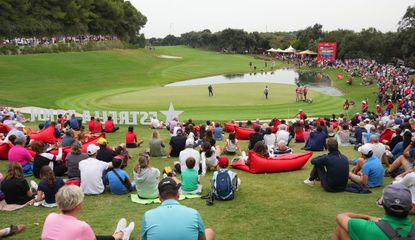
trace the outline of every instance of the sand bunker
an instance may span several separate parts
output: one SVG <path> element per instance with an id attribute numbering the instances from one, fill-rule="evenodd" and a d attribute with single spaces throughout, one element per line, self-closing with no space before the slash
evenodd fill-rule
<path id="1" fill-rule="evenodd" d="M 159 55 L 158 58 L 169 59 L 182 59 L 182 57 L 175 56 L 165 55 Z"/>

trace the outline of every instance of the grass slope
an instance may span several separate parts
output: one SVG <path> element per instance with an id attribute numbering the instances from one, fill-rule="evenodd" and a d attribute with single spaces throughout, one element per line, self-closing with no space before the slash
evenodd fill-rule
<path id="1" fill-rule="evenodd" d="M 218 240 L 248 239 L 329 239 L 335 227 L 335 217 L 337 213 L 349 211 L 371 214 L 377 216 L 382 216 L 382 210 L 375 205 L 375 201 L 380 195 L 382 189 L 373 189 L 373 194 L 331 193 L 324 192 L 319 186 L 311 187 L 304 185 L 302 181 L 308 177 L 312 166 L 308 163 L 302 170 L 292 172 L 269 174 L 252 174 L 236 170 L 242 181 L 241 188 L 235 200 L 226 202 L 215 202 L 215 206 L 207 206 L 202 199 L 183 200 L 182 204 L 196 209 L 200 212 L 206 226 L 215 229 Z M 136 227 L 131 239 L 138 239 L 141 221 L 144 212 L 159 205 L 153 205 L 145 206 L 132 203 L 127 195 L 121 196 L 116 196 L 107 191 L 101 196 L 86 196 L 84 207 L 80 213 L 79 218 L 89 223 L 97 234 L 110 234 L 114 229 L 119 218 L 124 217 L 129 221 L 135 221 Z M 48 214 L 58 210 L 31 206 L 15 212 L 0 212 L 0 226 L 6 226 L 11 223 L 27 223 L 27 230 L 22 234 L 10 239 L 36 239 L 40 237 L 44 219 Z M 130 151 L 133 157 L 127 168 L 128 173 L 132 178 L 132 169 L 138 157 L 138 153 L 143 151 L 148 145 L 148 140 L 151 135 L 151 129 L 140 127 L 135 129 L 139 137 L 146 140 L 145 144 L 137 150 Z M 126 127 L 122 127 L 119 133 L 107 135 L 112 146 L 123 142 Z M 173 163 L 176 159 L 151 158 L 151 165 L 160 169 Z M 201 179 L 204 186 L 204 195 L 210 188 L 208 184 L 213 172 L 209 171 L 206 177 Z M 351 147 L 345 147 L 340 150 L 350 158 L 358 154 Z M 7 165 L 7 161 L 0 161 L 0 171 L 5 172 Z M 167 131 L 161 131 L 164 142 L 168 143 L 168 136 Z M 300 152 L 301 144 L 294 144 L 293 146 L 296 152 Z M 240 141 L 243 149 L 247 149 L 247 141 Z M 222 147 L 225 142 L 218 142 Z M 316 156 L 324 153 L 315 153 Z"/>

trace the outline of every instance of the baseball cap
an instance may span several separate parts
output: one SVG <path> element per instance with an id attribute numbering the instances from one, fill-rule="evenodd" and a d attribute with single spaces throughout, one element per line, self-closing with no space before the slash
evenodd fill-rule
<path id="1" fill-rule="evenodd" d="M 407 212 L 412 208 L 412 198 L 410 190 L 405 186 L 402 184 L 398 183 L 387 186 L 383 191 L 383 203 L 382 201 L 383 206 L 391 211 L 398 213 Z"/>
<path id="2" fill-rule="evenodd" d="M 224 168 L 228 167 L 229 163 L 229 159 L 225 156 L 223 156 L 219 158 L 218 163 L 218 164 L 220 168 Z"/>
<path id="3" fill-rule="evenodd" d="M 21 123 L 16 123 L 15 126 L 15 128 L 24 128 L 25 126 Z"/>
<path id="4" fill-rule="evenodd" d="M 168 177 L 161 180 L 158 185 L 158 189 L 159 193 L 177 193 L 177 192 L 179 188 L 176 182 L 171 178 Z"/>
<path id="5" fill-rule="evenodd" d="M 373 152 L 372 147 L 368 144 L 364 144 L 364 145 L 358 148 L 358 151 L 363 154 L 366 155 L 367 155 L 371 152 Z"/>
<path id="6" fill-rule="evenodd" d="M 190 138 L 186 140 L 185 146 L 193 146 L 194 144 L 194 140 Z"/>
<path id="7" fill-rule="evenodd" d="M 99 147 L 98 146 L 94 144 L 90 144 L 87 148 L 87 154 L 90 155 L 94 155 L 99 149 Z"/>
<path id="8" fill-rule="evenodd" d="M 107 144 L 107 140 L 106 139 L 101 137 L 102 138 L 100 138 L 97 140 L 97 144 L 102 145 L 106 145 Z"/>

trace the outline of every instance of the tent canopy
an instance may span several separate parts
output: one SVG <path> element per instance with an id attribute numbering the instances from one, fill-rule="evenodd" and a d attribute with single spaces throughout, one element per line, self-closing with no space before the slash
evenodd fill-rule
<path id="1" fill-rule="evenodd" d="M 269 52 L 277 52 L 277 49 L 272 48 L 265 51 Z"/>
<path id="2" fill-rule="evenodd" d="M 317 55 L 317 53 L 310 50 L 306 50 L 301 52 L 297 53 L 300 55 Z"/>
<path id="3" fill-rule="evenodd" d="M 296 51 L 290 44 L 290 47 L 284 50 L 285 53 L 295 53 Z"/>

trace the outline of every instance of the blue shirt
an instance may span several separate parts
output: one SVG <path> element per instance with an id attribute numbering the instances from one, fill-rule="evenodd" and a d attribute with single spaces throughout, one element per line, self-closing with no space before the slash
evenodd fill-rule
<path id="1" fill-rule="evenodd" d="M 384 169 L 381 162 L 377 157 L 373 156 L 369 158 L 368 158 L 364 164 L 362 168 L 362 172 L 364 175 L 368 175 L 368 186 L 371 187 L 378 187 L 383 185 L 384 183 Z"/>
<path id="2" fill-rule="evenodd" d="M 219 127 L 215 127 L 217 128 L 214 128 L 213 132 L 213 136 L 215 140 L 219 140 L 219 141 L 223 140 L 223 134 L 222 136 L 223 130 L 223 128 Z"/>
<path id="3" fill-rule="evenodd" d="M 205 236 L 205 228 L 202 220 L 197 210 L 181 205 L 175 200 L 170 199 L 162 202 L 161 206 L 148 211 L 144 214 L 141 229 L 141 236 L 143 240 L 158 240 L 162 239 L 177 240 L 196 240 L 201 236 Z"/>
<path id="4" fill-rule="evenodd" d="M 79 124 L 77 118 L 75 117 L 71 117 L 70 120 L 70 127 L 73 129 L 77 129 L 79 128 Z"/>
<path id="5" fill-rule="evenodd" d="M 129 191 L 120 180 L 113 171 L 116 171 L 124 181 L 127 177 L 128 179 L 128 175 L 125 171 L 118 168 L 107 172 L 106 177 L 108 181 L 111 193 L 119 195 L 125 194 L 130 192 Z"/>
<path id="6" fill-rule="evenodd" d="M 365 128 L 358 127 L 357 129 L 356 127 L 355 133 L 356 143 L 361 144 L 362 144 L 362 137 L 364 132 L 367 132 Z"/>
<path id="7" fill-rule="evenodd" d="M 378 133 L 367 133 L 363 135 L 365 137 L 366 143 L 369 143 L 370 142 L 370 138 L 372 135 L 376 135 L 378 138 L 379 139 L 380 138 L 380 134 Z"/>
<path id="8" fill-rule="evenodd" d="M 306 147 L 308 150 L 315 151 L 321 151 L 327 148 L 326 145 L 326 134 L 323 132 L 313 131 L 313 133 L 312 131 L 308 140 L 307 139 Z"/>

